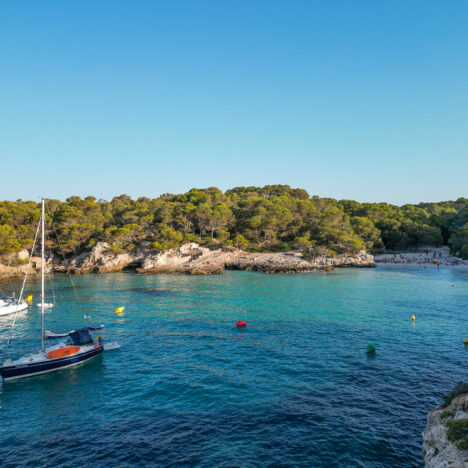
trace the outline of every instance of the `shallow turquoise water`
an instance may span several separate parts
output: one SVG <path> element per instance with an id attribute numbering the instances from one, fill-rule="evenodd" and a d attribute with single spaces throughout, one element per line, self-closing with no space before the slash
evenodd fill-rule
<path id="1" fill-rule="evenodd" d="M 87 275 L 72 278 L 77 287 L 79 303 L 66 276 L 55 277 L 57 307 L 46 313 L 47 330 L 64 331 L 83 324 L 83 313 L 92 316 L 92 323 L 105 323 L 109 334 L 123 345 L 120 350 L 110 351 L 82 366 L 53 374 L 3 384 L 0 390 L 0 459 L 5 467 L 28 463 L 32 466 L 270 466 L 422 466 L 421 433 L 425 426 L 427 414 L 459 380 L 468 380 L 466 362 L 468 355 L 462 341 L 467 334 L 468 272 L 462 270 L 380 267 L 376 269 L 349 269 L 318 274 L 272 275 L 244 272 L 228 272 L 219 276 L 139 276 L 131 274 Z M 40 315 L 35 306 L 18 316 L 11 357 L 39 348 Z M 12 316 L 0 317 L 0 341 L 4 345 Z M 366 356 L 366 344 L 377 343 L 377 355 Z M 239 331 L 233 324 L 240 319 L 247 319 L 248 327 Z M 125 316 L 119 317 L 112 312 L 118 306 L 125 306 Z M 4 292 L 17 287 L 17 283 L 0 283 Z M 39 284 L 30 284 L 27 292 L 37 293 Z"/>

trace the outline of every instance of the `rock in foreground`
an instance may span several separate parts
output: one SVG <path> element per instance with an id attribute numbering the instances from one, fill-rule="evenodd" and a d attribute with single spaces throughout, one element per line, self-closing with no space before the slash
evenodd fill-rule
<path id="1" fill-rule="evenodd" d="M 428 423 L 426 428 L 423 433 L 423 455 L 426 468 L 468 468 L 468 443 L 468 383 L 461 382 L 447 398 L 447 404 L 439 406 L 430 412 L 427 419 Z"/>

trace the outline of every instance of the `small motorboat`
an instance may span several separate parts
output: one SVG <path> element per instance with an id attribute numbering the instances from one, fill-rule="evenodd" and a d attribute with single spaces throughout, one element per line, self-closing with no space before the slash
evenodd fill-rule
<path id="1" fill-rule="evenodd" d="M 17 300 L 12 296 L 2 296 L 0 299 L 0 316 L 9 314 L 21 311 L 27 309 L 28 305 L 24 300 Z"/>
<path id="2" fill-rule="evenodd" d="M 54 307 L 54 304 L 52 303 L 46 303 L 42 304 L 40 303 L 36 303 L 37 307 L 41 307 L 43 306 L 45 308 L 50 308 Z"/>

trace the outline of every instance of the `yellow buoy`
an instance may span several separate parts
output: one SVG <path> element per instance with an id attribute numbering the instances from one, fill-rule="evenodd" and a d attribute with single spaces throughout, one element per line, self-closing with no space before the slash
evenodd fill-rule
<path id="1" fill-rule="evenodd" d="M 412 315 L 411 320 L 414 321 L 415 321 L 415 317 L 416 316 Z"/>
<path id="2" fill-rule="evenodd" d="M 27 295 L 26 301 L 30 304 L 32 303 L 33 297 L 34 296 L 30 295 L 28 297 Z"/>
<path id="3" fill-rule="evenodd" d="M 118 307 L 115 311 L 116 314 L 121 315 L 123 312 L 125 308 L 126 307 Z"/>
<path id="4" fill-rule="evenodd" d="M 468 338 L 465 338 L 464 340 L 464 344 L 467 345 L 468 345 Z"/>

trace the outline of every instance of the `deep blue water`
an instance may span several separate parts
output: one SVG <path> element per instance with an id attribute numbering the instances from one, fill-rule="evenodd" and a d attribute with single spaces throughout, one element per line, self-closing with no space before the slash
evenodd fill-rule
<path id="1" fill-rule="evenodd" d="M 413 467 L 422 465 L 421 442 L 427 414 L 459 380 L 468 380 L 464 339 L 467 335 L 468 271 L 394 267 L 371 269 L 346 269 L 322 274 L 270 275 L 246 272 L 230 272 L 217 276 L 139 276 L 131 274 L 88 275 L 75 277 L 79 302 L 66 276 L 55 276 L 56 308 L 46 313 L 47 330 L 64 331 L 83 324 L 83 313 L 91 316 L 94 323 L 106 323 L 109 335 L 123 344 L 120 350 L 110 351 L 84 365 L 61 372 L 3 384 L 0 388 L 0 458 L 2 466 L 215 466 Z M 19 315 L 10 355 L 14 357 L 39 348 L 40 315 L 35 306 Z M 4 345 L 12 316 L 0 317 L 0 341 Z M 374 357 L 365 353 L 368 342 L 378 345 Z M 238 319 L 247 319 L 248 327 L 239 331 L 234 325 Z M 4 282 L 0 285 L 5 292 L 18 287 L 18 283 Z M 112 313 L 117 306 L 126 306 L 122 318 Z M 26 288 L 37 297 L 37 282 Z"/>

